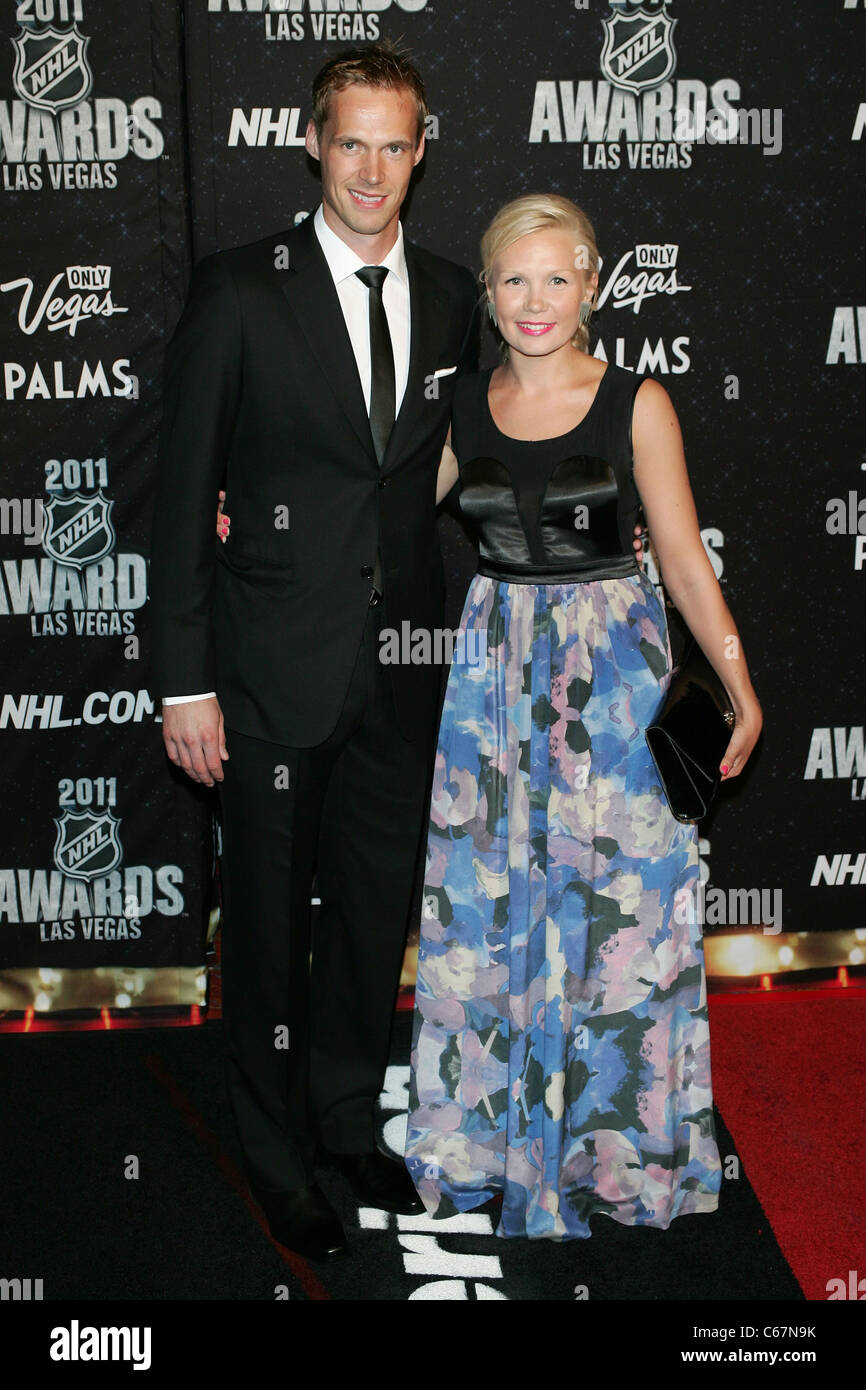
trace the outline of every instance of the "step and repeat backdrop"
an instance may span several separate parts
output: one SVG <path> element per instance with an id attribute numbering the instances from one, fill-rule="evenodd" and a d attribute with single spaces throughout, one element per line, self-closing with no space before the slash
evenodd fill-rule
<path id="1" fill-rule="evenodd" d="M 117 6 L 109 0 L 27 0 L 3 5 L 0 62 L 3 230 L 0 252 L 0 330 L 3 360 L 0 626 L 3 654 L 0 729 L 4 790 L 0 880 L 0 1026 L 28 1028 L 95 1018 L 189 1016 L 204 1003 L 203 922 L 209 905 L 212 855 L 209 805 L 172 773 L 163 754 L 148 664 L 148 552 L 163 346 L 182 306 L 190 259 L 182 100 L 182 14 L 171 0 Z"/>
<path id="2" fill-rule="evenodd" d="M 660 379 L 678 411 L 706 549 L 738 624 L 765 717 L 765 733 L 745 775 L 724 790 L 700 833 L 708 971 L 721 980 L 859 971 L 866 958 L 862 597 L 866 573 L 866 458 L 859 411 L 866 360 L 866 306 L 859 187 L 866 145 L 866 86 L 861 75 L 866 3 L 796 0 L 770 13 L 759 4 L 551 0 L 231 0 L 131 0 L 25 0 L 4 5 L 0 71 L 0 174 L 4 204 L 0 299 L 4 399 L 0 617 L 4 654 L 0 720 L 4 781 L 0 890 L 0 1028 L 58 1025 L 102 1011 L 102 1020 L 194 1020 L 204 999 L 204 959 L 213 865 L 212 798 L 175 774 L 164 757 L 148 659 L 148 546 L 163 349 L 200 256 L 288 228 L 319 205 L 317 167 L 303 149 L 313 75 L 339 49 L 385 37 L 403 41 L 424 74 L 430 102 L 427 149 L 403 212 L 407 236 L 479 272 L 479 237 L 502 202 L 539 189 L 571 196 L 593 220 L 603 264 L 591 349 L 597 357 Z M 442 516 L 451 626 L 456 626 L 475 558 L 456 516 Z M 495 361 L 496 341 L 485 328 L 482 364 Z M 404 978 L 412 982 L 412 938 Z"/>

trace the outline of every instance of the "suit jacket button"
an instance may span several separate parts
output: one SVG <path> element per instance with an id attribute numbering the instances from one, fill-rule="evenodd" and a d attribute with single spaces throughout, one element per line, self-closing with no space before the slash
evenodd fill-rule
<path id="1" fill-rule="evenodd" d="M 361 576 L 366 579 L 372 579 L 374 574 L 374 570 L 372 566 L 362 566 L 360 572 Z"/>
<path id="2" fill-rule="evenodd" d="M 378 481 L 378 487 L 381 489 L 385 487 L 387 483 L 387 478 L 380 478 Z"/>

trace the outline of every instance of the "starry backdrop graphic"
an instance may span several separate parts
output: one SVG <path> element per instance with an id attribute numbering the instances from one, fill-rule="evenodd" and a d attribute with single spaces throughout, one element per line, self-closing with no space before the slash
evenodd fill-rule
<path id="1" fill-rule="evenodd" d="M 40 545 L 4 527 L 0 611 L 6 658 L 0 722 L 6 779 L 1 974 L 31 967 L 192 966 L 201 961 L 212 855 L 209 799 L 166 768 L 148 680 L 147 565 L 163 348 L 182 307 L 192 265 L 209 252 L 280 232 L 319 204 L 317 168 L 303 148 L 311 81 L 320 64 L 353 41 L 402 39 L 423 72 L 434 122 L 403 214 L 407 237 L 478 272 L 480 234 L 501 204 L 529 190 L 565 193 L 589 213 L 602 257 L 600 309 L 594 320 L 591 351 L 663 382 L 679 415 L 700 524 L 742 638 L 766 724 L 746 775 L 724 790 L 701 832 L 705 875 L 713 885 L 783 889 L 785 932 L 860 928 L 863 866 L 862 584 L 856 531 L 866 460 L 858 409 L 866 349 L 860 187 L 864 144 L 857 125 L 864 9 L 795 1 L 779 9 L 727 0 L 708 5 L 494 0 L 272 4 L 265 0 L 138 0 L 119 9 L 106 0 L 46 0 L 53 24 L 21 24 L 6 5 L 0 119 L 5 216 L 0 306 L 4 362 L 4 497 L 54 502 Z M 448 622 L 456 627 L 475 558 L 457 515 L 440 519 L 448 582 Z M 45 937 L 45 922 L 62 920 L 134 919 L 139 935 Z M 731 111 L 736 138 L 700 139 L 702 111 Z M 654 52 L 655 86 L 628 45 L 644 32 Z M 828 531 L 828 502 L 845 499 L 846 530 Z M 77 324 L 63 326 L 74 294 L 92 293 Z M 496 361 L 496 341 L 485 325 L 482 366 Z M 693 138 L 673 138 L 674 117 L 690 118 Z"/>

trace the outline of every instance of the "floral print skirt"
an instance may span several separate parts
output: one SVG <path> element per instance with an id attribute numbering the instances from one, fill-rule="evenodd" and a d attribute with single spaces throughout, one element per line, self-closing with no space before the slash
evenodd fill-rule
<path id="1" fill-rule="evenodd" d="M 666 1228 L 675 1216 L 716 1210 L 722 1175 L 713 1119 L 703 942 L 694 903 L 698 877 L 697 829 L 672 817 L 644 737 L 670 681 L 671 653 L 664 607 L 651 581 L 642 573 L 625 578 L 542 585 L 506 583 L 476 574 L 465 602 L 441 720 L 432 795 L 413 1025 L 406 1163 L 429 1214 L 443 1218 L 475 1208 L 501 1193 L 500 1237 L 589 1238 L 591 1215 L 602 1213 L 621 1223 Z"/>

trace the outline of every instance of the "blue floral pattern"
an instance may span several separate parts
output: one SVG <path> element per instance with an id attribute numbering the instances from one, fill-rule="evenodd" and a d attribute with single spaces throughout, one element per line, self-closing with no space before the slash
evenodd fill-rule
<path id="1" fill-rule="evenodd" d="M 429 1213 L 442 1218 L 477 1207 L 502 1193 L 499 1236 L 561 1239 L 588 1237 L 594 1212 L 628 1225 L 666 1227 L 678 1215 L 716 1210 L 722 1174 L 713 1121 L 703 942 L 692 903 L 698 879 L 697 830 L 676 820 L 667 806 L 644 736 L 670 682 L 671 657 L 664 606 L 644 572 L 623 578 L 539 585 L 474 576 L 464 607 L 460 630 L 477 633 L 485 659 L 475 665 L 452 663 L 441 722 L 433 785 L 414 1015 L 406 1163 Z"/>

